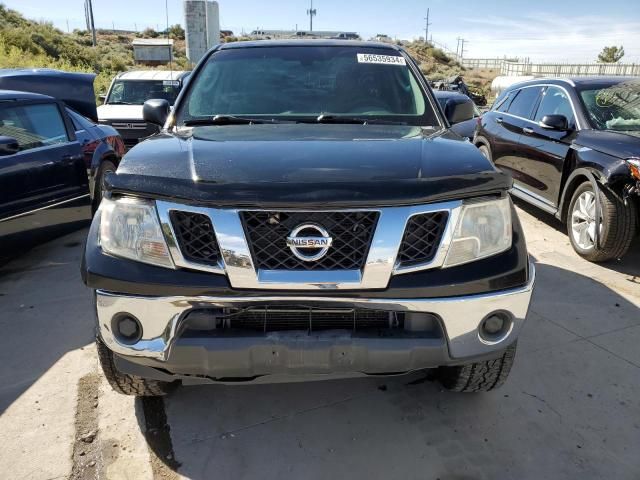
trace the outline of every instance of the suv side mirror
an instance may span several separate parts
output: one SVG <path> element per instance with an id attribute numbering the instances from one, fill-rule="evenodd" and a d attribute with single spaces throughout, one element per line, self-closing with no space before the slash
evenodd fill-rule
<path id="1" fill-rule="evenodd" d="M 540 127 L 547 129 L 563 131 L 569 130 L 568 120 L 564 115 L 554 114 L 552 115 L 545 115 L 539 123 Z"/>
<path id="2" fill-rule="evenodd" d="M 103 93 L 99 94 L 99 96 L 100 100 L 104 103 L 106 101 L 107 95 L 106 93 Z"/>
<path id="3" fill-rule="evenodd" d="M 150 99 L 145 101 L 143 107 L 143 119 L 148 122 L 163 127 L 170 113 L 170 103 L 165 99 Z"/>
<path id="4" fill-rule="evenodd" d="M 469 99 L 462 96 L 459 98 L 449 98 L 446 103 L 444 110 L 445 115 L 450 124 L 452 125 L 474 118 L 474 103 Z"/>
<path id="5" fill-rule="evenodd" d="M 19 145 L 18 140 L 12 137 L 6 136 L 0 136 L 0 156 L 4 156 L 11 155 L 17 153 L 20 149 Z"/>

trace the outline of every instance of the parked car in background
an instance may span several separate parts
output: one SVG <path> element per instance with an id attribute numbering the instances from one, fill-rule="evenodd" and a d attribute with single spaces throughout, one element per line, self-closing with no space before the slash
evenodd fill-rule
<path id="1" fill-rule="evenodd" d="M 481 92 L 475 91 L 464 82 L 464 78 L 460 75 L 457 75 L 438 81 L 431 82 L 434 90 L 447 91 L 457 91 L 470 97 L 476 105 L 483 106 L 487 105 L 486 97 Z"/>
<path id="2" fill-rule="evenodd" d="M 0 115 L 0 239 L 3 247 L 0 253 L 2 259 L 10 258 L 15 252 L 84 224 L 91 218 L 91 206 L 96 207 L 101 197 L 101 184 L 106 172 L 115 170 L 124 151 L 123 141 L 112 127 L 95 125 L 96 105 L 93 84 L 95 75 L 64 72 L 46 69 L 0 70 Z"/>
<path id="3" fill-rule="evenodd" d="M 118 74 L 114 79 L 108 91 L 104 96 L 104 104 L 98 107 L 98 119 L 101 124 L 111 125 L 120 133 L 127 148 L 131 148 L 143 139 L 159 131 L 158 127 L 143 121 L 142 108 L 145 101 L 151 99 L 166 99 L 172 106 L 189 73 L 188 71 L 172 71 L 144 70 L 142 71 L 130 71 Z"/>
<path id="4" fill-rule="evenodd" d="M 571 79 L 537 79 L 511 86 L 499 96 L 489 112 L 482 115 L 473 143 L 501 169 L 510 173 L 514 179 L 512 194 L 566 222 L 568 234 L 573 247 L 578 254 L 591 261 L 603 261 L 623 257 L 639 230 L 640 178 L 640 79 L 625 77 L 584 77 Z"/>
<path id="5" fill-rule="evenodd" d="M 451 124 L 451 130 L 466 138 L 471 139 L 473 138 L 478 118 L 481 114 L 479 110 L 471 98 L 461 93 L 450 91 L 443 91 L 435 90 L 434 94 L 443 112 L 447 118 L 452 118 L 451 109 L 457 109 L 459 104 L 464 104 L 468 105 L 468 109 L 472 111 L 472 118 L 469 118 L 469 113 L 465 112 L 464 120 Z"/>

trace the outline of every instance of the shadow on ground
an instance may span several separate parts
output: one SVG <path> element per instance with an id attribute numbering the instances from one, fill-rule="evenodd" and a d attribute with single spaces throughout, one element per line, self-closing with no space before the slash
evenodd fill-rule
<path id="1" fill-rule="evenodd" d="M 640 444 L 640 384 L 633 380 L 640 374 L 640 312 L 637 306 L 591 278 L 545 264 L 538 264 L 538 282 L 529 318 L 520 339 L 516 364 L 505 387 L 483 395 L 445 393 L 429 374 L 415 373 L 404 376 L 296 384 L 183 387 L 154 408 L 165 409 L 170 441 L 150 444 L 159 459 L 170 458 L 165 464 L 188 478 L 280 479 L 371 478 L 443 479 L 636 478 L 640 465 L 634 446 Z"/>
<path id="2" fill-rule="evenodd" d="M 81 246 L 86 236 L 86 230 L 81 230 L 55 241 L 38 247 L 0 268 L 0 330 L 0 348 L 2 360 L 0 364 L 0 414 L 6 410 L 12 403 L 66 353 L 84 346 L 92 342 L 94 327 L 93 311 L 90 292 L 81 282 L 79 269 L 82 250 Z"/>

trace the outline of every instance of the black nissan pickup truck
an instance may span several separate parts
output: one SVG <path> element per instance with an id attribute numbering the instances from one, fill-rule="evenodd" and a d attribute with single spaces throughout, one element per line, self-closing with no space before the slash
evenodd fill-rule
<path id="1" fill-rule="evenodd" d="M 145 120 L 163 126 L 161 132 L 131 149 L 105 183 L 105 197 L 93 221 L 82 264 L 83 281 L 95 292 L 98 353 L 105 375 L 115 390 L 132 395 L 163 395 L 179 384 L 276 382 L 404 373 L 433 368 L 445 387 L 460 392 L 488 391 L 503 384 L 514 360 L 517 337 L 525 321 L 534 283 L 534 268 L 528 257 L 523 232 L 508 194 L 513 181 L 495 168 L 472 144 L 449 130 L 450 124 L 471 118 L 472 112 L 464 102 L 448 110 L 446 118 L 413 59 L 397 46 L 364 41 L 246 41 L 214 47 L 201 61 L 171 111 L 166 100 L 148 100 L 144 107 Z"/>

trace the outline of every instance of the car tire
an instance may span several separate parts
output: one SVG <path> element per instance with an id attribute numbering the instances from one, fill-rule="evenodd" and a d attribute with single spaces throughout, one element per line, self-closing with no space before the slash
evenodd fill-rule
<path id="1" fill-rule="evenodd" d="M 584 182 L 574 191 L 567 214 L 567 231 L 572 247 L 582 257 L 591 262 L 601 262 L 621 258 L 629 249 L 637 230 L 638 215 L 636 202 L 630 201 L 626 204 L 619 196 L 606 188 L 599 188 L 599 193 L 601 213 L 599 248 L 595 248 L 591 236 L 595 234 L 596 223 L 593 218 L 595 210 L 595 196 L 591 182 Z M 587 199 L 591 199 L 591 203 L 585 203 Z M 589 219 L 581 220 L 587 215 Z M 580 236 L 583 231 L 585 237 Z"/>
<path id="2" fill-rule="evenodd" d="M 455 366 L 438 367 L 438 377 L 444 388 L 450 391 L 470 393 L 477 392 L 486 392 L 500 387 L 506 380 L 513 364 L 515 357 L 517 344 L 514 343 L 506 349 L 500 357 L 492 360 L 485 361 Z"/>
<path id="3" fill-rule="evenodd" d="M 105 345 L 101 339 L 96 338 L 96 344 L 99 361 L 105 376 L 111 387 L 117 392 L 124 395 L 147 396 L 162 396 L 166 395 L 178 387 L 178 382 L 166 382 L 148 379 L 143 378 L 135 375 L 125 374 L 118 371 L 115 365 L 113 352 Z"/>
<path id="4" fill-rule="evenodd" d="M 117 168 L 113 162 L 109 160 L 106 160 L 101 163 L 95 178 L 94 197 L 93 206 L 94 204 L 94 210 L 97 210 L 101 202 L 103 196 L 104 188 L 104 179 L 107 173 L 115 172 Z"/>
<path id="5" fill-rule="evenodd" d="M 490 161 L 492 161 L 491 154 L 489 147 L 483 144 L 479 144 L 478 148 L 485 158 L 486 158 Z"/>

